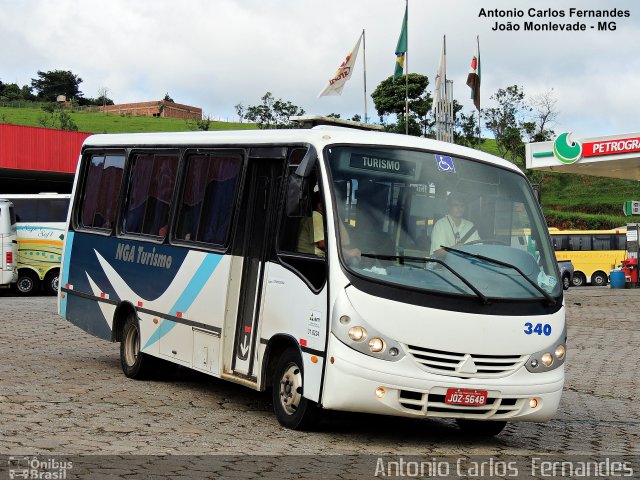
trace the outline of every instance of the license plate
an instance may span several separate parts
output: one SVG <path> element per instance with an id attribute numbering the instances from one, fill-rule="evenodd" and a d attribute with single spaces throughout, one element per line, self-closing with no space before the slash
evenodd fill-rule
<path id="1" fill-rule="evenodd" d="M 475 390 L 451 388 L 446 391 L 445 402 L 446 404 L 470 406 L 482 406 L 486 405 L 487 397 L 487 390 Z"/>

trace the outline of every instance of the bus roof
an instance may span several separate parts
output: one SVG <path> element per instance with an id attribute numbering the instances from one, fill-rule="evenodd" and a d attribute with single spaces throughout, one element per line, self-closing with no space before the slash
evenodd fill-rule
<path id="1" fill-rule="evenodd" d="M 419 137 L 388 133 L 359 130 L 351 128 L 321 125 L 308 129 L 237 130 L 190 132 L 137 133 L 125 134 L 106 134 L 92 135 L 85 140 L 83 147 L 112 147 L 116 146 L 129 147 L 170 146 L 228 146 L 236 144 L 253 145 L 269 145 L 285 143 L 310 143 L 321 149 L 328 145 L 337 144 L 351 144 L 378 145 L 426 150 L 449 155 L 474 158 L 520 172 L 514 164 L 499 157 L 477 150 L 450 143 Z"/>

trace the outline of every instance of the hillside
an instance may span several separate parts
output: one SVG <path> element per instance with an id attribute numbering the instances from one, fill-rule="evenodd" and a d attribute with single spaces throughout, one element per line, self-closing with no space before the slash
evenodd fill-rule
<path id="1" fill-rule="evenodd" d="M 622 215 L 622 206 L 625 200 L 640 200 L 640 182 L 576 175 L 553 173 L 545 173 L 541 185 L 542 191 L 541 202 L 548 225 L 560 228 L 597 229 L 608 229 L 623 225 L 628 222 L 640 220 Z M 190 130 L 189 125 L 182 119 L 145 117 L 124 115 L 109 115 L 97 112 L 77 112 L 69 113 L 80 131 L 95 133 L 153 132 L 186 131 Z M 22 108 L 0 107 L 0 122 L 30 126 L 40 126 L 39 120 L 45 113 L 40 107 Z M 250 123 L 212 122 L 209 130 L 255 129 L 257 125 Z M 480 148 L 484 151 L 498 156 L 494 140 L 488 138 Z"/>
<path id="2" fill-rule="evenodd" d="M 549 226 L 565 229 L 612 229 L 627 223 L 640 221 L 637 217 L 624 217 L 623 212 L 623 205 L 626 200 L 640 200 L 640 182 L 629 180 L 624 180 L 583 175 L 544 172 L 541 184 L 541 204 Z M 481 147 L 481 150 L 499 156 L 494 139 L 487 139 Z"/>
<path id="3" fill-rule="evenodd" d="M 79 131 L 94 133 L 131 133 L 154 132 L 189 131 L 190 129 L 186 121 L 181 119 L 124 115 L 115 115 L 96 112 L 75 112 L 71 111 L 70 116 L 77 125 Z M 29 126 L 41 126 L 39 119 L 46 114 L 41 108 L 22 108 L 0 107 L 0 122 Z M 212 130 L 255 129 L 255 124 L 247 123 L 219 122 L 212 122 L 210 128 Z"/>

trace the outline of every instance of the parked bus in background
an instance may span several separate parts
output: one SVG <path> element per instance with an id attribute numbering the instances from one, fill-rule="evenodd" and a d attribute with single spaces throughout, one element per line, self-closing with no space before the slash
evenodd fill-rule
<path id="1" fill-rule="evenodd" d="M 622 260 L 626 257 L 626 226 L 610 230 L 561 230 L 554 228 L 548 228 L 557 260 L 571 260 L 574 266 L 574 274 L 572 284 L 576 286 L 582 286 L 589 283 L 595 286 L 607 286 L 609 279 L 609 272 L 621 264 Z"/>
<path id="2" fill-rule="evenodd" d="M 13 203 L 15 211 L 18 248 L 17 260 L 18 276 L 15 286 L 17 293 L 24 295 L 34 294 L 43 290 L 50 294 L 57 294 L 63 242 L 70 199 L 70 194 L 41 193 L 39 194 L 0 194 L 0 198 L 8 199 Z"/>
<path id="3" fill-rule="evenodd" d="M 94 135 L 85 140 L 78 166 L 64 250 L 59 306 L 61 316 L 93 335 L 120 344 L 120 361 L 125 376 L 136 379 L 157 373 L 167 361 L 258 390 L 271 388 L 275 415 L 282 425 L 295 429 L 309 428 L 323 408 L 419 418 L 434 417 L 455 419 L 462 430 L 483 435 L 497 435 L 508 421 L 546 421 L 556 413 L 563 388 L 566 332 L 563 292 L 543 215 L 525 176 L 511 163 L 480 151 L 422 138 L 321 125 L 311 129 L 143 134 Z M 526 243 L 512 242 L 526 228 L 538 248 L 530 252 Z"/>
<path id="4" fill-rule="evenodd" d="M 17 250 L 16 223 L 14 207 L 10 200 L 0 199 L 0 260 L 2 264 L 0 271 L 0 285 L 4 286 L 15 283 L 18 275 L 17 264 Z"/>

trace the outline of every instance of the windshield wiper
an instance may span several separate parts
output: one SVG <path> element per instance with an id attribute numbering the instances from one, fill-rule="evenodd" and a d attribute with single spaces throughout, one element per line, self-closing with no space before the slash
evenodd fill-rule
<path id="1" fill-rule="evenodd" d="M 441 246 L 445 251 L 450 252 L 458 253 L 462 255 L 474 258 L 509 268 L 513 269 L 518 273 L 529 283 L 544 296 L 549 303 L 550 307 L 556 305 L 556 300 L 552 297 L 535 282 L 531 279 L 515 265 L 482 255 L 472 253 L 450 247 Z"/>
<path id="2" fill-rule="evenodd" d="M 480 291 L 461 275 L 443 261 L 433 258 L 408 256 L 402 255 L 385 255 L 369 253 L 361 253 L 362 257 L 391 261 L 398 260 L 401 265 L 404 265 L 405 261 L 409 261 L 425 263 L 435 263 L 441 265 L 459 279 L 470 289 L 476 294 L 483 304 L 487 304 L 490 303 L 488 297 Z"/>

